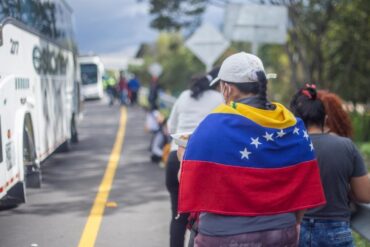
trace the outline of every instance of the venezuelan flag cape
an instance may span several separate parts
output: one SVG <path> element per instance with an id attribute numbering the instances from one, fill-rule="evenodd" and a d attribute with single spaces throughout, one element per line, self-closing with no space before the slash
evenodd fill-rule
<path id="1" fill-rule="evenodd" d="M 280 104 L 275 103 L 276 110 L 264 110 L 241 104 L 232 103 L 232 106 L 222 105 L 204 119 L 189 139 L 182 163 L 179 196 L 179 213 L 188 212 L 208 212 L 226 215 L 251 216 L 285 213 L 319 206 L 325 204 L 325 200 L 318 167 L 313 150 L 313 146 L 302 121 L 294 117 L 292 113 Z"/>

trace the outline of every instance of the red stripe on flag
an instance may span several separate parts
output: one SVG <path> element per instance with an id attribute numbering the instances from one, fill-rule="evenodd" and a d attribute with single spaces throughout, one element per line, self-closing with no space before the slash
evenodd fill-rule
<path id="1" fill-rule="evenodd" d="M 191 161 L 187 160 L 182 163 L 179 197 L 179 212 L 210 212 L 219 214 L 230 215 L 250 216 L 274 214 L 297 211 L 303 209 L 316 207 L 325 204 L 325 198 L 321 183 L 318 166 L 316 160 L 301 163 L 293 166 L 281 168 L 250 168 L 230 166 L 200 161 Z"/>

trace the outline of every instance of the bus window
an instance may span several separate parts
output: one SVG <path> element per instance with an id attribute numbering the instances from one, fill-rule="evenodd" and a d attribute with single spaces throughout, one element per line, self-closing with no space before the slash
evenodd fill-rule
<path id="1" fill-rule="evenodd" d="M 8 1 L 1 1 L 0 4 L 0 20 L 5 19 L 7 17 L 12 15 L 12 11 L 10 10 L 12 10 L 11 5 L 10 7 Z"/>
<path id="2" fill-rule="evenodd" d="M 27 26 L 48 37 L 69 50 L 73 49 L 76 45 L 74 42 L 74 35 L 72 27 L 71 17 L 72 13 L 70 7 L 63 1 L 51 0 L 47 1 L 37 0 L 0 0 L 0 22 L 7 17 L 12 17 L 23 23 Z"/>
<path id="3" fill-rule="evenodd" d="M 82 84 L 84 85 L 93 84 L 97 83 L 97 73 L 98 73 L 97 69 L 97 65 L 93 64 L 81 64 L 80 71 L 81 69 L 81 76 Z"/>
<path id="4" fill-rule="evenodd" d="M 2 136 L 1 121 L 1 117 L 0 119 L 0 163 L 3 162 L 3 158 L 2 143 Z"/>
<path id="5" fill-rule="evenodd" d="M 4 8 L 1 2 L 0 4 L 0 21 L 4 18 L 5 14 L 4 16 Z"/>

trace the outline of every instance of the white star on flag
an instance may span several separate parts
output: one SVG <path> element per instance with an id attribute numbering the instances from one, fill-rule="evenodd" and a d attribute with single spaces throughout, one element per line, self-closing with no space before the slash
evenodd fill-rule
<path id="1" fill-rule="evenodd" d="M 295 127 L 293 133 L 299 135 L 299 128 Z"/>
<path id="2" fill-rule="evenodd" d="M 309 138 L 308 133 L 307 135 L 307 131 L 304 130 L 303 133 L 304 133 L 303 137 L 306 138 L 307 141 Z"/>
<path id="3" fill-rule="evenodd" d="M 259 137 L 255 138 L 256 139 L 252 138 L 251 137 L 252 143 L 251 141 L 251 145 L 255 145 L 256 148 L 259 148 L 257 147 L 263 143 L 260 143 L 259 141 Z"/>
<path id="4" fill-rule="evenodd" d="M 282 130 L 284 129 L 282 129 L 278 132 L 277 133 L 278 137 L 282 138 L 286 133 Z"/>
<path id="5" fill-rule="evenodd" d="M 309 146 L 310 146 L 312 152 L 314 149 L 312 142 L 311 142 Z"/>
<path id="6" fill-rule="evenodd" d="M 273 137 L 272 139 L 273 136 L 273 133 L 269 134 L 267 131 L 263 137 L 267 140 L 265 141 L 273 141 Z"/>
<path id="7" fill-rule="evenodd" d="M 240 151 L 241 155 L 242 155 L 241 159 L 245 159 L 243 158 L 249 159 L 249 154 L 250 156 L 251 152 L 248 152 L 247 148 L 243 148 L 245 149 L 242 151 Z"/>

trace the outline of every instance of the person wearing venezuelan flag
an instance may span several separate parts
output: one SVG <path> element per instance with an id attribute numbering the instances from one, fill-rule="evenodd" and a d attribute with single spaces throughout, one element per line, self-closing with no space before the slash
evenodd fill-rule
<path id="1" fill-rule="evenodd" d="M 202 121 L 190 137 L 185 150 L 180 148 L 178 153 L 182 161 L 179 177 L 180 183 L 178 213 L 199 213 L 198 231 L 194 245 L 200 247 L 243 246 L 297 246 L 299 226 L 305 209 L 323 206 L 326 202 L 320 178 L 319 171 L 312 144 L 302 121 L 294 116 L 289 110 L 279 103 L 270 103 L 266 98 L 267 80 L 262 62 L 257 56 L 243 52 L 225 58 L 217 78 L 211 84 L 218 83 L 226 102 L 218 107 Z"/>

